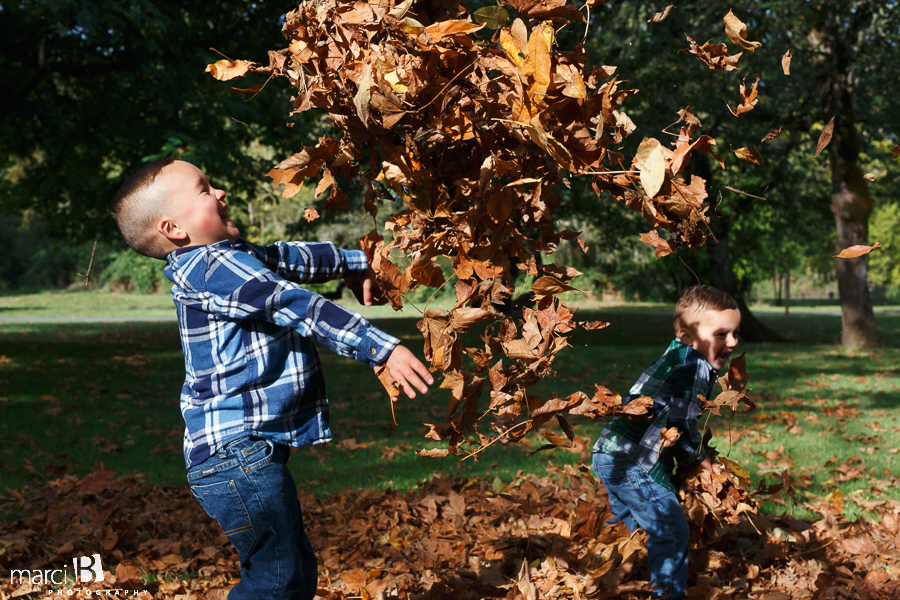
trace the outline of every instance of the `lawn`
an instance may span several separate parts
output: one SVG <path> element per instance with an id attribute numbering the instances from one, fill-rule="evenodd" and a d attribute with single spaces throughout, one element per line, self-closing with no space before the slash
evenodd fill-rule
<path id="1" fill-rule="evenodd" d="M 182 423 L 177 400 L 183 374 L 183 359 L 174 322 L 80 323 L 0 322 L 0 435 L 5 442 L 0 450 L 0 492 L 67 474 L 85 475 L 102 465 L 121 474 L 139 473 L 153 483 L 183 485 Z M 877 321 L 886 347 L 868 352 L 846 352 L 838 345 L 840 317 L 821 315 L 769 316 L 762 319 L 793 341 L 776 345 L 743 344 L 758 410 L 728 418 L 713 416 L 709 421 L 718 451 L 747 468 L 755 482 L 767 475 L 772 482 L 785 468 L 794 476 L 801 503 L 828 498 L 852 518 L 868 500 L 900 496 L 884 483 L 898 473 L 900 373 L 899 316 L 881 315 Z M 428 424 L 442 421 L 448 392 L 441 390 L 396 404 L 396 426 L 389 402 L 369 368 L 325 351 L 321 352 L 331 400 L 334 443 L 297 451 L 290 465 L 301 487 L 325 495 L 348 487 L 410 489 L 437 473 L 510 482 L 520 470 L 544 475 L 551 465 L 588 465 L 590 447 L 604 423 L 572 418 L 578 442 L 571 451 L 558 450 L 528 455 L 543 439 L 535 436 L 530 444 L 496 444 L 475 458 L 425 459 L 413 451 L 440 445 L 424 438 Z M 665 307 L 593 307 L 579 312 L 579 317 L 612 322 L 605 330 L 578 333 L 556 363 L 557 375 L 534 390 L 540 397 L 592 389 L 597 382 L 624 394 L 639 372 L 661 352 L 669 341 L 671 322 Z M 167 295 L 147 297 L 120 296 L 99 308 L 102 316 L 118 316 L 131 310 L 165 318 Z M 404 339 L 414 350 L 422 347 L 413 317 L 388 318 L 381 308 L 368 314 L 380 327 Z M 48 297 L 48 317 L 62 304 L 85 316 L 99 312 Z M 16 313 L 14 297 L 4 296 L 0 316 Z M 769 503 L 764 508 L 775 513 L 790 510 L 785 505 Z M 35 309 L 21 309 L 33 317 Z"/>

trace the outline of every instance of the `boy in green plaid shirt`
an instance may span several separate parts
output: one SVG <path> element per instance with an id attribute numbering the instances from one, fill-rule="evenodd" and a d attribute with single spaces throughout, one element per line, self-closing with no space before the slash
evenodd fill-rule
<path id="1" fill-rule="evenodd" d="M 738 344 L 736 336 L 740 323 L 740 312 L 733 298 L 712 286 L 698 285 L 687 289 L 677 304 L 674 314 L 675 338 L 661 357 L 645 370 L 630 390 L 623 403 L 642 396 L 650 396 L 654 401 L 651 420 L 636 421 L 623 417 L 613 418 L 603 431 L 593 448 L 593 469 L 606 488 L 613 513 L 613 521 L 622 520 L 631 531 L 640 526 L 648 533 L 648 558 L 654 592 L 664 597 L 683 598 L 687 587 L 688 563 L 687 559 L 688 527 L 671 479 L 676 460 L 688 469 L 697 465 L 712 472 L 710 460 L 706 456 L 698 426 L 704 399 L 711 398 L 718 374 Z M 674 428 L 680 435 L 673 445 L 663 448 L 663 430 Z"/>

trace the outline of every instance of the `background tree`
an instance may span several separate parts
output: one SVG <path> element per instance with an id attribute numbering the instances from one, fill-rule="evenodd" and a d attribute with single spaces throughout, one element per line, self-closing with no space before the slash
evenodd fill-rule
<path id="1" fill-rule="evenodd" d="M 270 195 L 259 175 L 269 167 L 276 150 L 317 138 L 318 120 L 294 116 L 295 128 L 283 127 L 288 118 L 286 90 L 274 88 L 248 102 L 249 94 L 236 94 L 203 75 L 204 66 L 219 56 L 209 49 L 215 46 L 224 53 L 264 54 L 280 41 L 279 25 L 269 17 L 273 9 L 248 0 L 223 0 L 209 3 L 94 0 L 25 0 L 2 5 L 0 26 L 0 69 L 7 102 L 0 128 L 0 211 L 4 216 L 4 235 L 28 229 L 33 234 L 21 234 L 12 261 L 4 261 L 3 278 L 14 282 L 34 262 L 37 251 L 59 244 L 64 248 L 85 241 L 109 239 L 120 245 L 112 220 L 105 214 L 105 205 L 125 175 L 137 169 L 148 156 L 172 152 L 197 163 L 228 192 L 234 204 L 243 207 L 249 200 Z M 78 266 L 83 271 L 90 255 L 90 245 Z"/>

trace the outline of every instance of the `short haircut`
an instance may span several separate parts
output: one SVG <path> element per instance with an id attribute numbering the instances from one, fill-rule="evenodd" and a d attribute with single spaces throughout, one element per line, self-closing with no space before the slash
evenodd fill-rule
<path id="1" fill-rule="evenodd" d="M 696 285 L 687 288 L 677 303 L 674 312 L 674 326 L 676 335 L 684 328 L 690 325 L 684 321 L 684 314 L 693 311 L 699 312 L 710 311 L 739 310 L 737 302 L 728 294 L 714 287 L 706 285 Z"/>
<path id="2" fill-rule="evenodd" d="M 118 190 L 109 205 L 108 210 L 115 220 L 127 244 L 138 253 L 155 258 L 165 259 L 165 251 L 159 243 L 156 234 L 156 223 L 164 215 L 167 205 L 165 191 L 153 183 L 164 168 L 175 162 L 176 158 L 166 157 L 149 162 L 127 179 Z"/>

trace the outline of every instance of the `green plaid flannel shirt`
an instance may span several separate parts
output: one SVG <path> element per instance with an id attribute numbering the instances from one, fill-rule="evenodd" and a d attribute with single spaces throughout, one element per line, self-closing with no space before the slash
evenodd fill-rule
<path id="1" fill-rule="evenodd" d="M 698 426 L 698 419 L 703 410 L 703 403 L 699 396 L 709 399 L 717 381 L 717 371 L 695 349 L 675 339 L 662 356 L 643 372 L 622 403 L 626 404 L 639 396 L 650 396 L 654 401 L 651 420 L 647 421 L 636 421 L 623 417 L 617 417 L 608 422 L 592 450 L 623 458 L 642 467 L 655 481 L 672 490 L 671 478 L 676 459 L 686 465 L 696 464 L 706 456 Z M 682 433 L 675 445 L 660 450 L 661 429 L 674 426 Z"/>

